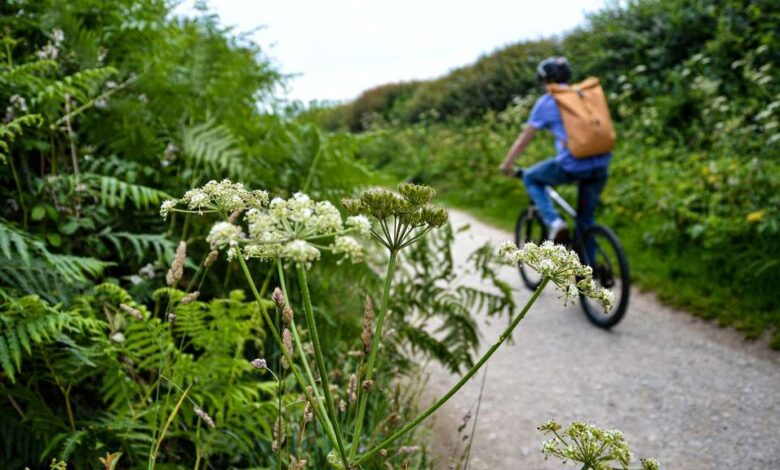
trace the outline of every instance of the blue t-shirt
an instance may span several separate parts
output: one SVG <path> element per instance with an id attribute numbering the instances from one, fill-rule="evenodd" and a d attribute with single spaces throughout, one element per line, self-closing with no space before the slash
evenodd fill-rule
<path id="1" fill-rule="evenodd" d="M 565 172 L 582 172 L 608 166 L 612 156 L 611 152 L 591 157 L 580 159 L 574 157 L 566 147 L 567 135 L 558 107 L 552 95 L 546 93 L 538 99 L 533 107 L 527 124 L 537 130 L 546 129 L 550 130 L 554 136 L 557 153 L 555 160 Z"/>

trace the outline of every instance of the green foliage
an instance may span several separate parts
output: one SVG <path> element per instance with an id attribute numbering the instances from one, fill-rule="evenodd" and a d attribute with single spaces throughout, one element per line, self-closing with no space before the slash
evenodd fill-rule
<path id="1" fill-rule="evenodd" d="M 556 40 L 510 46 L 433 82 L 419 82 L 411 98 L 369 111 L 383 119 L 366 119 L 358 155 L 366 164 L 400 178 L 435 185 L 443 199 L 456 206 L 469 208 L 509 229 L 528 198 L 519 181 L 501 178 L 495 170 L 520 130 L 536 97 L 542 93 L 529 66 L 553 51 L 567 55 L 573 63 L 576 81 L 593 74 L 602 78 L 619 134 L 610 180 L 602 199 L 600 218 L 615 227 L 627 246 L 639 284 L 658 289 L 664 299 L 745 331 L 750 338 L 774 330 L 773 345 L 780 345 L 780 305 L 773 289 L 780 283 L 780 231 L 780 168 L 776 153 L 780 144 L 780 86 L 775 78 L 780 44 L 772 29 L 780 17 L 776 2 L 649 0 L 610 6 L 590 16 L 586 24 Z M 425 89 L 459 89 L 470 72 L 487 83 L 503 77 L 506 91 L 485 87 L 478 88 L 484 94 L 458 94 L 464 108 L 447 104 L 446 94 L 429 98 L 424 111 L 415 112 Z M 541 134 L 518 163 L 526 167 L 555 154 L 547 136 Z M 510 63 L 519 70 L 513 77 L 486 63 Z M 563 193 L 571 200 L 577 196 L 570 188 Z M 323 109 L 308 117 L 325 115 Z M 359 100 L 345 108 L 361 106 Z M 344 108 L 332 111 L 345 116 Z"/>

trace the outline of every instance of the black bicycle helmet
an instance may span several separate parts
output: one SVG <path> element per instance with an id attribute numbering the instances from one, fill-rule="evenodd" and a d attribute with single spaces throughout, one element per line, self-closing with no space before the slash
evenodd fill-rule
<path id="1" fill-rule="evenodd" d="M 555 56 L 544 59 L 537 67 L 537 77 L 541 83 L 564 83 L 569 81 L 571 77 L 571 69 L 568 60 L 562 56 Z"/>

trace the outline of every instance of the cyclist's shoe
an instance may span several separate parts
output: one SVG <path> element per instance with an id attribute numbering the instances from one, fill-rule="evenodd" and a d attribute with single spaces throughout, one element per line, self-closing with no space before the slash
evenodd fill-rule
<path id="1" fill-rule="evenodd" d="M 566 222 L 562 219 L 558 218 L 550 225 L 548 233 L 548 240 L 552 241 L 557 244 L 567 245 L 569 236 L 568 226 Z"/>

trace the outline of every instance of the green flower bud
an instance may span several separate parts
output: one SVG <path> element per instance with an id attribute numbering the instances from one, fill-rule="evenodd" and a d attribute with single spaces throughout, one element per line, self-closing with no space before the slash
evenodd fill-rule
<path id="1" fill-rule="evenodd" d="M 422 219 L 430 226 L 436 228 L 440 227 L 446 223 L 448 219 L 448 212 L 442 207 L 431 204 L 426 204 L 421 209 Z"/>
<path id="2" fill-rule="evenodd" d="M 434 188 L 427 186 L 419 185 L 408 183 L 403 183 L 398 186 L 399 193 L 407 199 L 413 206 L 421 206 L 427 203 L 435 196 L 436 192 Z"/>

